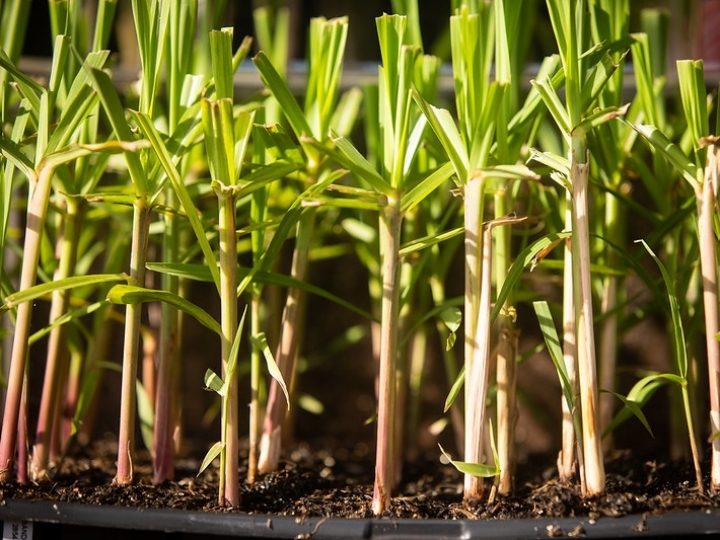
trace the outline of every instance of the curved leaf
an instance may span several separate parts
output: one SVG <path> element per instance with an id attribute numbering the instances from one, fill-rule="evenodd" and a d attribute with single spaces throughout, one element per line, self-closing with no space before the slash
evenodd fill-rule
<path id="1" fill-rule="evenodd" d="M 165 291 L 153 290 L 131 285 L 116 285 L 108 291 L 107 300 L 114 304 L 132 304 L 144 302 L 164 302 L 192 316 L 203 325 L 217 334 L 221 336 L 222 332 L 220 324 L 201 308 L 178 295 Z"/>
<path id="2" fill-rule="evenodd" d="M 5 302 L 4 309 L 14 308 L 19 304 L 25 302 L 32 301 L 57 291 L 61 291 L 81 287 L 128 280 L 128 276 L 124 273 L 118 274 L 100 274 L 84 276 L 75 276 L 34 286 L 15 293 L 6 297 Z"/>
<path id="3" fill-rule="evenodd" d="M 266 361 L 269 373 L 279 384 L 284 394 L 288 409 L 290 408 L 289 393 L 285 382 L 281 372 L 268 345 L 265 334 L 261 332 L 257 335 L 251 337 L 251 341 L 254 347 L 262 353 Z"/>

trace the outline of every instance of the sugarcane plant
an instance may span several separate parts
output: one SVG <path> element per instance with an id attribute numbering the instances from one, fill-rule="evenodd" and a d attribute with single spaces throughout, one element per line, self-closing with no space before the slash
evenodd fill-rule
<path id="1" fill-rule="evenodd" d="M 348 26 L 347 18 L 329 20 L 314 18 L 310 23 L 309 70 L 304 106 L 301 108 L 267 55 L 262 51 L 253 59 L 266 86 L 280 105 L 304 153 L 305 167 L 303 181 L 307 186 L 331 184 L 337 173 L 327 166 L 327 160 L 318 146 L 323 147 L 328 146 L 331 126 L 337 121 L 334 117 Z M 300 342 L 302 334 L 303 306 L 304 289 L 292 287 L 288 292 L 282 317 L 279 341 L 275 358 L 284 380 L 291 384 L 295 377 Z M 289 403 L 285 402 L 279 383 L 274 378 L 270 384 L 258 463 L 259 472 L 273 472 L 277 467 L 282 445 L 283 424 Z M 309 255 L 315 227 L 316 206 L 308 205 L 303 209 L 297 225 L 296 240 L 290 277 L 301 283 L 307 279 Z"/>
<path id="2" fill-rule="evenodd" d="M 709 396 L 711 457 L 711 468 L 710 483 L 711 489 L 717 489 L 720 484 L 720 428 L 720 395 L 718 387 L 718 372 L 720 368 L 720 343 L 716 338 L 718 331 L 717 237 L 714 227 L 717 212 L 716 203 L 718 164 L 716 153 L 717 137 L 710 133 L 703 65 L 702 61 L 682 60 L 677 62 L 678 80 L 683 111 L 687 123 L 691 144 L 687 151 L 674 143 L 655 126 L 648 124 L 633 125 L 650 145 L 654 152 L 658 153 L 676 169 L 691 189 L 695 199 L 695 209 L 700 261 L 700 271 L 705 325 Z M 702 483 L 698 473 L 698 483 L 702 490 Z"/>
<path id="3" fill-rule="evenodd" d="M 57 171 L 69 163 L 96 152 L 123 152 L 128 156 L 135 156 L 142 144 L 131 140 L 84 144 L 79 136 L 97 98 L 97 94 L 92 85 L 91 70 L 103 67 L 107 54 L 93 53 L 87 57 L 86 69 L 79 71 L 71 83 L 67 82 L 69 90 L 64 99 L 59 99 L 60 82 L 64 79 L 65 62 L 72 55 L 66 35 L 58 35 L 56 39 L 53 74 L 46 89 L 16 69 L 7 57 L 1 58 L 3 70 L 15 80 L 23 96 L 22 107 L 31 118 L 38 135 L 34 150 L 34 161 L 28 158 L 17 143 L 2 137 L 2 151 L 6 159 L 28 179 L 28 220 L 19 293 L 25 293 L 36 284 L 41 243 L 48 211 L 49 199 Z M 18 446 L 18 422 L 23 423 L 22 399 L 32 308 L 32 302 L 19 297 L 15 303 L 6 301 L 6 308 L 17 309 L 13 338 L 12 357 L 0 447 L 0 458 L 3 464 L 1 478 L 12 479 L 16 448 L 20 451 L 18 474 L 23 481 L 27 479 L 27 457 L 23 449 L 26 443 L 23 439 Z M 37 477 L 45 477 L 43 438 L 37 451 L 40 460 Z M 21 120 L 14 135 L 20 140 L 26 127 L 31 126 Z M 65 281 L 55 285 L 55 290 L 62 291 L 73 276 L 68 276 Z M 57 110 L 59 121 L 55 126 L 52 121 Z M 118 280 L 118 275 L 105 280 Z"/>
<path id="4" fill-rule="evenodd" d="M 413 108 L 412 87 L 414 77 L 419 76 L 426 61 L 435 64 L 434 60 L 422 56 L 417 46 L 403 45 L 407 21 L 404 15 L 385 15 L 376 19 L 381 54 L 383 63 L 379 70 L 378 99 L 379 130 L 378 159 L 380 170 L 376 169 L 345 137 L 336 136 L 332 139 L 336 147 L 331 153 L 334 160 L 351 171 L 362 185 L 353 192 L 360 200 L 365 199 L 362 208 L 373 208 L 379 212 L 378 232 L 382 299 L 380 312 L 381 326 L 379 358 L 376 463 L 372 508 L 375 514 L 382 514 L 389 506 L 392 491 L 397 480 L 401 465 L 396 462 L 397 429 L 395 423 L 398 412 L 396 408 L 399 299 L 399 252 L 403 217 L 430 193 L 444 183 L 452 174 L 452 167 L 447 163 L 417 179 L 408 175 L 421 142 L 426 120 Z"/>
<path id="5" fill-rule="evenodd" d="M 480 286 L 483 273 L 483 224 L 484 196 L 487 179 L 533 178 L 537 176 L 524 165 L 507 164 L 491 165 L 491 150 L 495 142 L 496 114 L 501 108 L 509 80 L 490 82 L 490 64 L 493 48 L 490 7 L 484 4 L 478 4 L 479 12 L 471 14 L 467 6 L 463 6 L 458 13 L 452 16 L 450 25 L 453 67 L 459 123 L 458 128 L 449 112 L 427 103 L 417 92 L 413 94 L 451 162 L 463 195 L 465 262 L 464 340 L 465 418 L 465 443 L 463 463 L 475 464 L 475 471 L 465 473 L 464 500 L 478 502 L 484 494 L 483 476 L 493 476 L 499 472 L 497 462 L 483 468 L 483 447 L 485 443 L 487 386 L 489 377 L 489 355 L 488 342 L 490 319 L 486 317 L 480 327 L 480 305 L 483 300 Z M 499 40 L 499 48 L 503 51 L 497 55 L 505 65 L 500 69 L 509 75 L 511 69 L 507 40 Z M 504 12 L 498 8 L 496 24 L 502 27 L 501 35 L 507 36 L 506 19 L 502 16 Z"/>
<path id="6" fill-rule="evenodd" d="M 57 321 L 68 313 L 70 290 L 53 292 L 48 323 L 54 326 L 49 335 L 48 352 L 45 365 L 45 373 L 32 456 L 31 474 L 35 480 L 46 480 L 50 457 L 57 459 L 65 442 L 59 431 L 60 398 L 62 386 L 67 377 L 68 367 L 65 360 L 69 352 L 67 348 L 66 325 L 56 325 Z M 91 156 L 80 158 L 74 163 L 74 175 L 60 175 L 61 190 L 64 200 L 60 203 L 64 210 L 58 225 L 58 249 L 59 257 L 52 281 L 60 281 L 75 274 L 80 250 L 80 233 L 86 206 L 83 197 L 92 192 L 99 181 L 109 156 L 106 154 L 95 163 L 90 160 Z M 78 93 L 83 90 L 93 97 L 90 101 L 91 109 L 82 123 L 78 126 L 75 136 L 77 140 L 91 143 L 97 140 L 98 123 L 96 113 L 98 106 L 96 96 L 83 86 L 83 79 L 77 79 L 72 86 L 64 89 L 62 100 L 71 102 L 78 98 Z M 102 66 L 109 56 L 103 41 L 109 34 L 108 28 L 114 16 L 113 6 L 106 6 L 104 2 L 98 12 L 93 48 L 94 54 L 86 56 L 86 62 Z M 80 69 L 79 65 L 65 67 L 65 77 L 75 76 Z M 66 46 L 63 41 L 57 42 L 60 47 Z M 54 445 L 53 434 L 55 429 Z"/>
<path id="7" fill-rule="evenodd" d="M 548 8 L 560 54 L 564 74 L 565 106 L 550 79 L 532 81 L 540 91 L 543 100 L 563 135 L 568 151 L 568 157 L 537 154 L 534 158 L 552 167 L 556 173 L 554 177 L 569 192 L 572 211 L 572 235 L 571 244 L 573 279 L 573 297 L 576 363 L 580 396 L 578 409 L 582 419 L 579 446 L 583 454 L 580 481 L 583 494 L 590 496 L 603 492 L 605 487 L 605 475 L 598 413 L 599 407 L 591 280 L 588 199 L 590 152 L 587 142 L 587 135 L 592 129 L 626 113 L 626 107 L 613 105 L 595 109 L 592 105 L 614 70 L 604 62 L 592 64 L 585 50 L 589 39 L 586 20 L 586 4 L 583 0 L 566 3 L 548 0 Z"/>
<path id="8" fill-rule="evenodd" d="M 670 122 L 664 89 L 663 16 L 643 13 L 643 34 L 629 34 L 629 0 L 546 0 L 558 52 L 544 60 L 523 102 L 520 86 L 533 5 L 528 1 L 454 1 L 448 33 L 455 107 L 444 109 L 439 89 L 441 58 L 424 54 L 418 1 L 393 1 L 394 14 L 375 19 L 381 59 L 376 84 L 340 93 L 349 19 L 313 18 L 309 28 L 307 84 L 299 100 L 286 80 L 290 11 L 259 9 L 254 14 L 260 52 L 245 64 L 260 74 L 262 93 L 240 100 L 236 75 L 252 46 L 247 37 L 233 53 L 233 29 L 217 28 L 223 2 L 203 11 L 204 2 L 132 2 L 141 71 L 139 83 L 121 91 L 113 82 L 108 44 L 116 0 L 99 1 L 92 42 L 88 43 L 81 2 L 51 2 L 53 53 L 48 80 L 39 82 L 17 68 L 29 2 L 1 2 L 0 73 L 0 282 L 3 316 L 12 336 L 0 441 L 0 481 L 48 482 L 84 422 L 89 434 L 101 371 L 121 373 L 116 485 L 134 483 L 136 419 L 153 461 L 153 483 L 171 480 L 183 401 L 176 394 L 181 369 L 182 317 L 188 316 L 219 340 L 220 356 L 195 386 L 212 391 L 219 415 L 219 441 L 210 443 L 199 472 L 219 463 L 217 507 L 242 510 L 241 374 L 249 372 L 248 484 L 278 468 L 300 388 L 299 361 L 303 336 L 306 294 L 316 294 L 358 314 L 372 327 L 377 399 L 375 469 L 371 511 L 386 515 L 416 436 L 434 322 L 440 333 L 450 388 L 443 413 L 451 410 L 460 460 L 439 449 L 463 475 L 463 499 L 468 508 L 513 490 L 518 351 L 517 303 L 531 298 L 544 340 L 526 354 L 546 348 L 560 380 L 563 414 L 558 476 L 563 483 L 578 476 L 583 496 L 601 495 L 605 487 L 603 435 L 610 449 L 612 430 L 633 415 L 652 433 L 641 408 L 660 387 L 670 386 L 683 401 L 672 413 L 686 423 L 698 489 L 704 491 L 695 407 L 691 324 L 703 317 L 708 375 L 712 489 L 720 491 L 720 315 L 718 311 L 718 123 L 712 123 L 702 60 L 677 63 L 683 130 Z M 626 396 L 615 391 L 616 355 L 622 328 L 648 317 L 638 309 L 629 315 L 624 280 L 629 274 L 639 279 L 669 317 L 674 372 L 644 373 Z M 353 247 L 367 270 L 372 315 L 311 283 L 309 269 L 317 252 L 347 252 Z M 526 269 L 562 271 L 562 303 L 549 302 Z M 217 316 L 187 299 L 182 282 L 208 283 L 220 305 Z M 41 392 L 31 396 L 29 352 L 47 336 Z M 267 317 L 266 285 L 287 291 L 280 321 Z M 624 106 L 623 63 L 631 50 L 637 92 L 630 106 Z M 636 214 L 654 230 L 636 244 L 625 245 L 628 219 Z M 120 364 L 109 361 L 110 335 L 116 320 L 125 326 Z M 454 259 L 462 245 L 463 295 L 449 299 Z M 626 187 L 638 176 L 655 208 L 641 207 Z M 366 140 L 352 142 L 363 96 Z M 49 299 L 49 321 L 33 321 L 33 305 Z M 13 237 L 10 212 L 25 213 L 22 230 Z M 293 252 L 288 275 L 281 274 L 281 252 Z M 463 368 L 456 365 L 454 343 L 462 335 Z M 14 251 L 22 255 L 17 277 L 8 267 Z M 491 364 L 497 358 L 497 393 L 492 390 Z M 36 424 L 27 414 L 35 400 L 40 405 Z M 600 354 L 596 356 L 595 324 L 601 327 Z M 327 230 L 343 244 L 328 245 Z M 494 395 L 498 421 L 489 419 Z M 562 337 L 554 322 L 562 309 Z M 140 355 L 145 354 L 144 374 L 138 376 Z M 142 323 L 149 302 L 151 327 Z M 496 477 L 488 497 L 485 478 Z M 463 409 L 452 403 L 463 392 Z M 269 374 L 265 404 L 263 374 Z"/>

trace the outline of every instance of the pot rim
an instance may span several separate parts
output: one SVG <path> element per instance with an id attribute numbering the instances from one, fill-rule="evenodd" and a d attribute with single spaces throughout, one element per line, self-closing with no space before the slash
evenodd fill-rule
<path id="1" fill-rule="evenodd" d="M 200 533 L 239 538 L 309 538 L 320 540 L 324 538 L 415 539 L 445 538 L 452 539 L 483 538 L 487 539 L 532 538 L 576 535 L 585 538 L 597 538 L 637 536 L 720 534 L 720 509 L 716 508 L 697 511 L 670 511 L 659 514 L 633 514 L 620 517 L 602 517 L 594 520 L 586 516 L 563 518 L 527 518 L 512 520 L 463 520 L 368 518 L 327 518 L 313 517 L 302 520 L 292 516 L 194 511 L 175 509 L 145 509 L 117 506 L 96 506 L 79 503 L 6 499 L 0 504 L 0 518 L 3 522 L 20 521 L 132 530 L 146 530 L 195 534 Z"/>

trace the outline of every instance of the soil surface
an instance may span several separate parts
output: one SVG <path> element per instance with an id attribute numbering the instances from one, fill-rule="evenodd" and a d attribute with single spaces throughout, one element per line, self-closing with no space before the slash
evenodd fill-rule
<path id="1" fill-rule="evenodd" d="M 61 463 L 48 483 L 22 485 L 14 482 L 0 485 L 0 498 L 34 499 L 154 508 L 173 508 L 222 512 L 238 511 L 250 514 L 360 518 L 371 517 L 373 463 L 367 453 L 340 449 L 330 452 L 301 445 L 287 455 L 278 472 L 265 475 L 252 485 L 242 485 L 242 507 L 238 509 L 222 508 L 217 501 L 217 471 L 211 466 L 198 477 L 199 461 L 194 459 L 179 459 L 176 464 L 176 479 L 157 486 L 152 485 L 148 456 L 136 456 L 137 483 L 129 487 L 113 486 L 114 460 L 106 445 L 85 449 Z M 395 494 L 388 517 L 451 519 L 501 519 L 587 516 L 591 518 L 631 514 L 720 508 L 720 495 L 700 492 L 695 485 L 694 472 L 690 465 L 636 461 L 626 453 L 618 453 L 606 461 L 607 489 L 601 497 L 582 498 L 578 486 L 561 484 L 557 479 L 557 469 L 547 457 L 533 456 L 518 467 L 516 492 L 510 496 L 493 494 L 491 482 L 487 483 L 488 500 L 472 507 L 462 502 L 462 477 L 452 466 L 441 463 L 436 456 L 406 466 L 403 479 Z"/>
<path id="2" fill-rule="evenodd" d="M 302 444 L 287 455 L 278 472 L 263 476 L 254 485 L 242 485 L 242 507 L 238 509 L 221 508 L 217 501 L 217 470 L 212 466 L 198 477 L 199 460 L 179 459 L 176 463 L 176 480 L 153 487 L 148 456 L 140 454 L 136 457 L 137 484 L 122 488 L 111 483 L 115 472 L 112 449 L 107 444 L 78 450 L 72 459 L 65 459 L 54 472 L 52 483 L 23 485 L 12 483 L 0 485 L 0 498 L 34 499 L 153 508 L 169 508 L 223 512 L 236 511 L 251 514 L 271 514 L 303 517 L 372 517 L 371 507 L 373 468 L 372 458 L 365 448 L 320 450 Z M 405 467 L 403 480 L 396 491 L 388 517 L 454 519 L 499 519 L 584 516 L 597 517 L 684 510 L 697 510 L 720 507 L 720 495 L 700 492 L 695 486 L 694 473 L 691 465 L 635 461 L 627 453 L 619 453 L 606 459 L 607 490 L 601 497 L 581 498 L 578 486 L 563 485 L 557 481 L 557 470 L 549 457 L 533 456 L 518 467 L 515 495 L 509 496 L 493 495 L 488 481 L 488 500 L 472 507 L 462 502 L 462 476 L 450 465 L 442 464 L 435 455 Z"/>

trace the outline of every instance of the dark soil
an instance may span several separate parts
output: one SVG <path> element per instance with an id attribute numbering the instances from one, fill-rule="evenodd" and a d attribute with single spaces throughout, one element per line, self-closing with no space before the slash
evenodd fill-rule
<path id="1" fill-rule="evenodd" d="M 236 511 L 251 514 L 270 514 L 303 517 L 371 517 L 373 462 L 365 449 L 312 450 L 308 445 L 300 445 L 286 457 L 279 472 L 267 475 L 254 484 L 242 486 L 242 508 L 235 510 L 220 507 L 217 502 L 217 474 L 213 467 L 197 477 L 198 461 L 193 459 L 178 460 L 176 464 L 176 480 L 159 486 L 152 486 L 149 459 L 141 454 L 136 457 L 137 484 L 130 487 L 113 486 L 114 458 L 110 447 L 80 449 L 72 460 L 66 459 L 54 474 L 52 483 L 24 485 L 13 483 L 0 485 L 0 499 L 39 499 L 100 505 L 117 505 L 144 508 L 170 508 L 219 512 Z M 607 490 L 603 496 L 587 499 L 581 497 L 578 486 L 560 485 L 556 469 L 548 457 L 534 456 L 518 467 L 516 494 L 509 496 L 493 496 L 488 482 L 489 500 L 472 508 L 462 503 L 462 477 L 452 466 L 441 464 L 434 455 L 406 467 L 403 481 L 396 491 L 388 517 L 454 519 L 496 519 L 587 516 L 591 518 L 643 513 L 653 514 L 673 510 L 698 510 L 720 507 L 720 495 L 702 494 L 695 486 L 693 469 L 690 465 L 634 461 L 628 454 L 620 453 L 606 460 Z"/>

